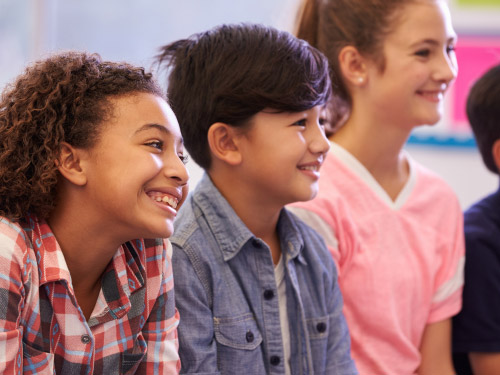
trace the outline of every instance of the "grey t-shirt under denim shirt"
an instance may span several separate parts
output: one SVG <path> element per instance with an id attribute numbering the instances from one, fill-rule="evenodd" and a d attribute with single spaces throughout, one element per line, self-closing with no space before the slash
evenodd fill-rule
<path id="1" fill-rule="evenodd" d="M 175 222 L 175 233 L 170 239 L 173 246 L 172 256 L 176 305 L 180 314 L 180 323 L 178 328 L 181 374 L 226 375 L 242 374 L 247 375 L 284 374 L 282 337 L 280 322 L 278 295 L 271 252 L 266 244 L 251 233 L 211 181 L 206 173 L 182 207 Z M 291 345 L 291 373 L 299 375 L 343 375 L 358 374 L 350 353 L 350 338 L 342 310 L 342 298 L 337 282 L 337 273 L 333 260 L 320 236 L 287 210 L 283 209 L 278 220 L 278 231 L 286 268 L 287 300 Z"/>

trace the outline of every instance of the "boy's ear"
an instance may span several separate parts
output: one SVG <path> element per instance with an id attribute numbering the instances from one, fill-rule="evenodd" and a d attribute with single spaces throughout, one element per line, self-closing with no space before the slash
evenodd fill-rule
<path id="1" fill-rule="evenodd" d="M 500 139 L 497 139 L 494 143 L 492 149 L 493 158 L 497 167 L 497 168 L 500 173 Z"/>
<path id="2" fill-rule="evenodd" d="M 84 168 L 82 166 L 82 154 L 83 150 L 80 150 L 75 148 L 66 142 L 62 142 L 60 146 L 59 156 L 55 163 L 59 171 L 64 178 L 70 182 L 76 185 L 82 186 L 86 184 L 87 180 Z"/>
<path id="3" fill-rule="evenodd" d="M 366 82 L 368 77 L 366 60 L 359 52 L 354 46 L 346 46 L 341 49 L 339 56 L 339 66 L 342 73 L 345 79 L 349 85 L 358 86 L 363 86 Z"/>
<path id="4" fill-rule="evenodd" d="M 235 128 L 225 123 L 219 122 L 212 124 L 208 131 L 208 141 L 211 152 L 217 158 L 231 165 L 238 165 L 242 160 L 240 151 L 237 145 L 237 132 Z"/>

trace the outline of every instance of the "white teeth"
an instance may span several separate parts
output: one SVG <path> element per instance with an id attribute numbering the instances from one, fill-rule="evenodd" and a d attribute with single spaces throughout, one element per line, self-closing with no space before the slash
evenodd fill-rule
<path id="1" fill-rule="evenodd" d="M 316 166 L 304 166 L 299 169 L 306 170 L 317 171 L 318 169 L 318 167 Z"/>
<path id="2" fill-rule="evenodd" d="M 177 206 L 177 200 L 174 198 L 167 196 L 159 197 L 161 196 L 159 196 L 153 197 L 153 199 L 158 202 L 166 203 L 175 209 Z"/>

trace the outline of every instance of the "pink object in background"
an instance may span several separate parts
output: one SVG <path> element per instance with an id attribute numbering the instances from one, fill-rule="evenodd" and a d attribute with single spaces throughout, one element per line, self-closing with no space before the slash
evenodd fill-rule
<path id="1" fill-rule="evenodd" d="M 451 122 L 454 131 L 462 131 L 469 128 L 465 107 L 468 93 L 471 87 L 478 78 L 490 68 L 495 65 L 500 64 L 500 37 L 476 36 L 460 36 L 458 39 L 456 54 L 458 63 L 459 71 L 453 90 L 453 118 Z"/>

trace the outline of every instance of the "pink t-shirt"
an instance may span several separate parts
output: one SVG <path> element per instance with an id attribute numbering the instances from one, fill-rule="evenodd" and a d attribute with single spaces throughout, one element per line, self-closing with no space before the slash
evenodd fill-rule
<path id="1" fill-rule="evenodd" d="M 360 374 L 406 375 L 415 373 L 420 363 L 420 342 L 426 325 L 449 318 L 460 311 L 464 260 L 463 219 L 461 209 L 453 192 L 441 179 L 409 158 L 411 176 L 395 201 L 391 199 L 361 163 L 343 148 L 333 143 L 332 148 L 322 168 L 318 196 L 312 201 L 294 204 L 292 210 L 320 233 L 325 239 L 339 270 L 339 283 L 344 299 L 344 311 L 351 334 L 353 356 Z"/>

